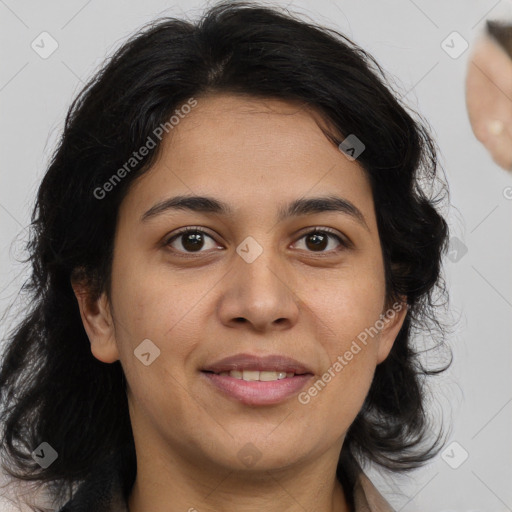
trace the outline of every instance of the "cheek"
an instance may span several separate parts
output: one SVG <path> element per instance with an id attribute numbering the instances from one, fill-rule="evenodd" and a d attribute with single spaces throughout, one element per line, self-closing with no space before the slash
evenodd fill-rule
<path id="1" fill-rule="evenodd" d="M 194 308 L 198 308 L 205 291 L 195 286 L 186 285 L 170 275 L 166 276 L 151 271 L 151 265 L 136 265 L 126 261 L 120 261 L 112 273 L 112 301 L 115 305 L 114 318 L 116 329 L 116 337 L 122 361 L 127 373 L 134 367 L 139 372 L 141 363 L 135 356 L 134 351 L 144 340 L 148 339 L 161 351 L 154 364 L 164 362 L 167 368 L 173 368 L 176 372 L 194 346 L 196 340 L 201 338 L 194 333 L 198 328 L 198 323 L 194 321 Z M 173 342 L 179 339 L 179 343 Z"/>
<path id="2" fill-rule="evenodd" d="M 312 413 L 319 421 L 332 426 L 333 436 L 346 431 L 359 413 L 369 390 L 376 367 L 379 337 L 375 325 L 381 314 L 384 297 L 384 288 L 367 286 L 344 287 L 338 294 L 327 297 L 319 292 L 323 307 L 317 310 L 317 348 L 322 351 L 321 358 L 323 362 L 322 372 L 310 388 L 305 390 L 308 396 L 303 396 L 302 404 L 309 400 Z"/>
<path id="3" fill-rule="evenodd" d="M 351 340 L 356 339 L 359 334 L 374 325 L 381 315 L 385 300 L 385 282 L 383 265 L 381 261 L 376 261 L 367 265 L 338 270 L 328 275 L 321 281 L 317 280 L 314 288 L 304 292 L 309 306 L 317 320 L 317 324 L 323 328 L 323 334 L 318 336 L 317 340 L 325 340 L 330 355 L 334 357 L 345 351 L 350 345 Z"/>
<path id="4" fill-rule="evenodd" d="M 385 299 L 385 283 L 383 265 L 378 260 L 368 265 L 362 271 L 361 267 L 337 274 L 338 278 L 318 283 L 311 292 L 309 306 L 313 311 L 316 322 L 316 338 L 322 351 L 323 374 L 319 376 L 326 384 L 323 389 L 321 384 L 316 386 L 322 390 L 318 392 L 317 404 L 313 406 L 326 411 L 331 419 L 336 418 L 336 423 L 347 428 L 359 412 L 371 384 L 376 365 L 379 337 L 376 326 L 381 314 Z"/>
<path id="5" fill-rule="evenodd" d="M 174 418 L 186 415 L 186 405 L 190 399 L 183 386 L 186 381 L 185 370 L 188 358 L 193 352 L 201 338 L 198 331 L 202 328 L 194 320 L 194 306 L 203 294 L 187 293 L 187 290 L 161 278 L 157 279 L 148 272 L 132 273 L 130 280 L 118 280 L 112 298 L 116 306 L 114 318 L 121 363 L 128 383 L 129 395 L 145 413 L 154 418 L 163 413 L 162 404 L 167 402 L 171 410 L 175 412 L 172 416 L 166 415 L 168 424 L 173 424 Z M 148 365 L 143 362 L 144 354 L 149 352 Z"/>

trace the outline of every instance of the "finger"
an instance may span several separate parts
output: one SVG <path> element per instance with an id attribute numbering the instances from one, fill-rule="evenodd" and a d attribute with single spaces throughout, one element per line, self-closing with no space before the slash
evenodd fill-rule
<path id="1" fill-rule="evenodd" d="M 512 166 L 512 126 L 500 120 L 490 120 L 487 125 L 488 135 L 485 139 L 484 145 L 489 151 L 495 163 L 505 170 L 511 170 Z"/>

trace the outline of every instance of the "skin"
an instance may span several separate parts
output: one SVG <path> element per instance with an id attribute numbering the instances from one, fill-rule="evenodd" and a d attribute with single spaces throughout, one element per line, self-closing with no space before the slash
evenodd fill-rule
<path id="1" fill-rule="evenodd" d="M 512 61 L 503 48 L 491 38 L 487 36 L 481 36 L 476 42 L 468 65 L 466 79 L 466 104 L 472 129 L 476 137 L 484 146 L 491 156 L 494 162 L 504 169 L 512 171 Z"/>
<path id="2" fill-rule="evenodd" d="M 96 301 L 87 300 L 87 291 L 73 283 L 93 356 L 106 363 L 120 360 L 128 382 L 128 398 L 137 456 L 138 473 L 129 501 L 130 512 L 196 510 L 201 511 L 348 511 L 346 497 L 334 474 L 346 432 L 363 404 L 377 364 L 386 359 L 406 315 L 405 307 L 305 406 L 295 396 L 273 406 L 248 406 L 221 394 L 203 378 L 200 369 L 217 359 L 243 352 L 260 355 L 284 354 L 303 362 L 314 371 L 313 383 L 349 348 L 356 336 L 386 312 L 383 260 L 369 181 L 357 161 L 350 161 L 321 133 L 319 116 L 295 103 L 227 95 L 200 97 L 197 105 L 164 139 L 161 154 L 151 170 L 135 182 L 120 207 L 115 241 L 110 302 L 105 293 Z M 352 202 L 363 214 L 366 226 L 345 213 L 327 211 L 276 222 L 278 206 L 299 198 L 335 194 Z M 178 194 L 208 195 L 229 203 L 235 214 L 225 217 L 208 213 L 169 211 L 142 223 L 139 217 L 157 202 Z M 200 250 L 187 253 L 187 236 L 164 245 L 179 228 L 198 225 L 208 233 Z M 333 238 L 318 250 L 304 234 L 315 227 L 328 227 L 353 242 L 349 249 Z M 150 366 L 144 366 L 133 352 L 143 339 L 150 339 L 162 351 Z M 250 264 L 240 257 L 235 249 L 249 235 L 263 247 L 263 253 Z M 261 457 L 249 468 L 237 456 L 248 442 L 254 445 Z"/>

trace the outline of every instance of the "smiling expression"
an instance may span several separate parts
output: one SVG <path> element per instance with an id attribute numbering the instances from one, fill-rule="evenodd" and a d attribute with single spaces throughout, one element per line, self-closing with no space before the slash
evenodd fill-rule
<path id="1" fill-rule="evenodd" d="M 292 102 L 220 94 L 198 98 L 198 104 L 163 141 L 160 155 L 152 168 L 133 183 L 120 207 L 114 245 L 111 296 L 102 325 L 95 328 L 85 322 L 94 356 L 105 362 L 121 361 L 126 378 L 132 424 L 137 445 L 150 450 L 159 445 L 184 459 L 231 468 L 243 467 L 238 455 L 249 442 L 259 450 L 261 468 L 284 467 L 319 456 L 329 450 L 339 453 L 345 433 L 363 404 L 377 364 L 386 358 L 403 319 L 390 323 L 358 353 L 309 405 L 298 402 L 296 394 L 321 376 L 365 328 L 371 327 L 385 310 L 385 285 L 384 266 L 370 183 L 360 164 L 345 157 L 321 132 L 319 116 Z M 241 376 L 214 376 L 259 399 L 253 402 L 214 384 L 206 369 L 219 360 L 240 354 L 257 357 L 274 356 L 291 358 L 309 372 L 290 392 L 266 403 L 264 397 L 299 377 L 266 375 L 268 382 L 232 382 Z M 133 354 L 143 340 L 149 340 L 161 351 L 151 364 L 145 365 Z M 246 361 L 227 369 L 255 371 L 259 363 L 249 367 Z M 279 372 L 280 366 L 267 361 L 260 369 Z"/>

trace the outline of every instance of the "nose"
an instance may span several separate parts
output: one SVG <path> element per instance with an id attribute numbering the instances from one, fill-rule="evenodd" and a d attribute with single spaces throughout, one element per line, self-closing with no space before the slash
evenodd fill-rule
<path id="1" fill-rule="evenodd" d="M 296 293 L 294 279 L 291 275 L 291 271 L 275 252 L 266 249 L 255 260 L 249 263 L 237 254 L 234 257 L 235 261 L 231 270 L 225 277 L 223 281 L 224 288 L 218 308 L 218 313 L 223 324 L 232 327 L 246 325 L 255 331 L 262 332 L 277 329 L 281 330 L 288 329 L 297 322 L 299 313 L 299 298 Z"/>

